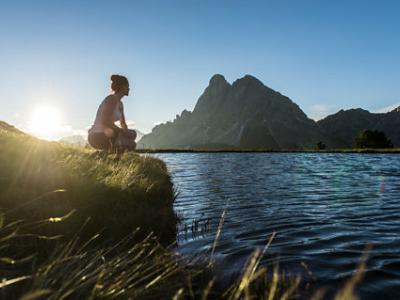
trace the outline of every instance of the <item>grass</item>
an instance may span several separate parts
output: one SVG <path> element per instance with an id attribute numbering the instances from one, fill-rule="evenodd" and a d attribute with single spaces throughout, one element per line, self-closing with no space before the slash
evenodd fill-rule
<path id="1" fill-rule="evenodd" d="M 150 235 L 140 242 L 133 244 L 129 241 L 134 238 L 134 233 L 112 245 L 100 246 L 96 242 L 97 234 L 85 243 L 81 243 L 79 234 L 70 239 L 61 239 L 57 237 L 40 236 L 36 234 L 20 234 L 19 230 L 24 226 L 32 227 L 46 224 L 50 220 L 41 220 L 41 222 L 29 223 L 11 223 L 4 226 L 0 229 L 0 238 L 1 244 L 0 257 L 1 273 L 3 280 L 0 284 L 0 299 L 120 299 L 133 298 L 162 299 L 166 296 L 173 297 L 175 290 L 179 290 L 182 276 L 185 272 L 183 268 L 179 267 L 172 251 L 168 251 L 160 245 L 155 237 Z M 48 247 L 52 248 L 45 259 L 38 259 Z"/>
<path id="2" fill-rule="evenodd" d="M 226 286 L 219 281 L 214 272 L 213 254 L 223 227 L 224 215 L 221 220 L 209 258 L 201 259 L 182 257 L 174 252 L 173 244 L 166 246 L 174 240 L 178 220 L 173 210 L 175 194 L 165 163 L 157 159 L 130 153 L 117 160 L 113 156 L 99 157 L 93 150 L 42 141 L 25 134 L 0 121 L 0 299 L 175 299 L 246 299 L 293 299 L 300 295 L 301 278 L 284 275 L 277 266 L 268 269 L 260 266 L 260 261 L 273 240 L 274 234 L 263 249 L 256 249 L 239 276 Z M 364 258 L 353 277 L 336 293 L 336 299 L 356 299 L 355 287 L 361 280 L 365 266 Z M 322 289 L 312 295 L 312 299 L 322 299 L 325 295 Z"/>

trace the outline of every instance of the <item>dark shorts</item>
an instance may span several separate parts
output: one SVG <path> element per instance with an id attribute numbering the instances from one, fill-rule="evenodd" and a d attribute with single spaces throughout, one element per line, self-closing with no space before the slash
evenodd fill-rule
<path id="1" fill-rule="evenodd" d="M 119 130 L 114 130 L 114 136 L 110 138 L 103 133 L 90 133 L 88 136 L 88 141 L 91 146 L 96 149 L 103 150 L 110 150 L 118 148 L 122 149 L 133 150 L 136 148 L 136 143 L 134 142 L 136 137 L 136 131 L 132 130 L 125 131 Z"/>
<path id="2" fill-rule="evenodd" d="M 90 133 L 88 136 L 88 141 L 91 146 L 96 149 L 103 150 L 109 150 L 113 148 L 117 135 L 111 138 L 107 137 L 104 133 Z"/>

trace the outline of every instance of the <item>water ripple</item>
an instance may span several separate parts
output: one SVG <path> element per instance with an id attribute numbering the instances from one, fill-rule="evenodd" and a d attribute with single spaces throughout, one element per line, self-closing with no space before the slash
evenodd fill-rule
<path id="1" fill-rule="evenodd" d="M 367 244 L 373 245 L 368 262 L 366 275 L 360 290 L 363 299 L 400 299 L 400 156 L 393 154 L 340 154 L 290 153 L 166 153 L 155 155 L 166 161 L 179 195 L 174 208 L 185 217 L 178 236 L 179 250 L 184 253 L 209 255 L 210 250 L 222 212 L 226 208 L 226 217 L 221 237 L 216 249 L 216 256 L 221 259 L 226 273 L 233 272 L 242 266 L 255 247 L 263 247 L 273 231 L 277 232 L 276 238 L 262 261 L 265 265 L 272 264 L 279 258 L 281 268 L 308 278 L 302 263 L 306 264 L 315 277 L 314 281 L 320 285 L 336 285 L 351 276 Z M 208 220 L 211 229 L 199 235 L 184 233 L 184 224 L 190 224 L 194 220 Z"/>

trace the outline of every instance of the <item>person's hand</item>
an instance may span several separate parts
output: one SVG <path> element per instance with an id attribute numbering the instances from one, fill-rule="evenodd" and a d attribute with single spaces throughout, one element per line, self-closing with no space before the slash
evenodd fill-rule
<path id="1" fill-rule="evenodd" d="M 104 134 L 107 136 L 105 137 L 112 138 L 114 135 L 114 130 L 110 128 L 106 128 L 104 131 Z"/>

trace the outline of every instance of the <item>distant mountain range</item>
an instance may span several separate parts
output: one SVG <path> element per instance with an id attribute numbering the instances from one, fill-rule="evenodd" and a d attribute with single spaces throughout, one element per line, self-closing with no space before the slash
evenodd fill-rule
<path id="1" fill-rule="evenodd" d="M 247 75 L 229 84 L 222 75 L 216 74 L 210 80 L 208 86 L 198 100 L 193 112 L 185 110 L 172 121 L 155 126 L 151 133 L 143 136 L 138 143 L 138 148 L 177 149 L 304 149 L 315 148 L 319 140 L 330 148 L 351 147 L 353 139 L 362 129 L 376 129 L 384 131 L 395 146 L 400 146 L 400 107 L 388 113 L 371 113 L 362 109 L 342 110 L 317 122 L 311 119 L 289 98 L 266 86 L 255 77 Z"/>
<path id="2" fill-rule="evenodd" d="M 60 139 L 59 142 L 61 142 L 67 144 L 73 144 L 77 145 L 84 146 L 87 144 L 87 138 L 82 135 L 70 135 L 72 136 L 67 136 Z"/>

